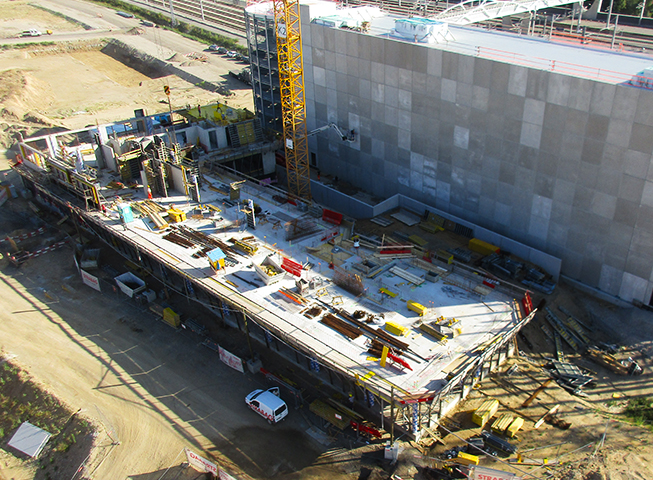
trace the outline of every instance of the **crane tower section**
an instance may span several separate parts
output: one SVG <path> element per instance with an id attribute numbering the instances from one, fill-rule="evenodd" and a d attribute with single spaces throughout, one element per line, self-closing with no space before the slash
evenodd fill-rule
<path id="1" fill-rule="evenodd" d="M 311 198 L 310 177 L 307 132 L 301 35 L 300 12 L 299 0 L 273 0 L 277 45 L 284 140 L 289 193 L 309 202 Z"/>

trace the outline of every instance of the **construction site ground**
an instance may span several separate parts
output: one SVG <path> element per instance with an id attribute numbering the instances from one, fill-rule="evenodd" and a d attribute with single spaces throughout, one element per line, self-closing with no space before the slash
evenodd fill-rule
<path id="1" fill-rule="evenodd" d="M 189 331 L 174 331 L 122 295 L 102 295 L 83 285 L 73 264 L 70 246 L 30 260 L 17 270 L 4 258 L 0 264 L 0 348 L 46 389 L 98 426 L 98 435 L 89 446 L 88 477 L 156 480 L 171 467 L 164 478 L 192 479 L 199 473 L 182 467 L 181 448 L 188 447 L 221 464 L 239 478 L 337 479 L 386 478 L 392 469 L 381 461 L 383 442 L 349 450 L 342 444 L 321 445 L 305 432 L 312 427 L 310 416 L 293 408 L 286 422 L 274 428 L 245 407 L 243 399 L 248 392 L 265 384 L 263 377 L 231 371 Z M 545 319 L 538 317 L 523 331 L 533 348 L 518 340 L 522 353 L 480 384 L 452 416 L 443 443 L 430 449 L 407 443 L 394 472 L 403 478 L 427 478 L 417 467 L 433 464 L 440 453 L 481 430 L 471 422 L 471 411 L 489 396 L 501 400 L 499 413 L 513 409 L 527 420 L 515 443 L 522 450 L 564 443 L 523 454 L 530 460 L 548 459 L 549 467 L 519 466 L 521 472 L 533 472 L 534 477 L 582 480 L 653 479 L 652 435 L 649 429 L 627 423 L 622 412 L 629 398 L 652 397 L 653 314 L 646 310 L 599 301 L 563 283 L 546 300 L 551 309 L 562 305 L 592 328 L 592 340 L 622 345 L 619 358 L 634 357 L 645 370 L 642 376 L 621 378 L 567 350 L 567 360 L 596 372 L 596 387 L 586 388 L 587 398 L 570 395 L 552 381 L 526 409 L 520 406 L 547 377 L 539 365 L 555 355 L 555 349 L 538 325 Z M 174 106 L 222 101 L 226 98 L 172 75 L 144 74 L 102 53 L 95 45 L 103 36 L 124 35 L 137 25 L 113 28 L 96 23 L 104 33 L 93 38 L 82 38 L 90 32 L 41 10 L 37 17 L 28 2 L 0 0 L 0 12 L 11 12 L 11 18 L 1 18 L 19 30 L 56 25 L 57 32 L 78 36 L 90 46 L 72 51 L 68 43 L 3 50 L 0 54 L 0 141 L 6 148 L 14 144 L 17 134 L 31 135 L 53 127 L 71 128 L 128 118 L 140 107 L 151 113 L 167 109 L 162 85 L 171 85 Z M 163 30 L 146 29 L 142 35 L 130 35 L 130 45 L 142 41 L 144 50 L 170 58 L 175 55 L 162 49 L 179 44 L 178 55 L 204 51 L 206 47 Z M 0 208 L 0 237 L 29 231 L 38 224 L 24 199 L 13 199 Z M 7 436 L 0 445 L 0 479 L 48 478 L 36 464 L 17 458 L 6 445 Z M 210 62 L 189 66 L 209 82 L 228 81 L 227 74 L 236 64 L 226 59 L 212 57 Z M 564 431 L 546 423 L 536 430 L 533 425 L 550 407 L 560 403 L 559 417 L 572 424 Z M 84 23 L 103 22 L 116 12 L 85 3 L 78 16 Z M 238 354 L 244 346 L 240 332 L 215 328 L 212 333 Z M 251 107 L 251 91 L 245 85 L 227 84 L 237 94 L 227 99 L 230 105 Z M 264 359 L 290 378 L 301 379 L 301 374 L 271 356 Z M 492 459 L 482 459 L 484 465 L 517 473 L 517 469 Z M 188 315 L 206 315 L 180 299 L 177 307 Z M 52 235 L 36 238 L 31 249 L 50 244 Z M 77 1 L 66 1 L 66 16 L 73 18 Z M 430 240 L 455 243 L 462 240 L 440 236 Z M 519 368 L 509 376 L 505 371 L 515 362 Z M 92 8 L 102 9 L 103 18 L 88 12 Z M 19 180 L 11 174 L 6 178 L 20 188 Z M 69 467 L 78 467 L 80 459 L 70 458 Z M 373 235 L 372 224 L 358 223 Z M 595 449 L 605 432 L 604 446 Z M 10 172 L 4 160 L 1 171 Z M 396 222 L 394 228 L 409 231 Z M 40 40 L 56 41 L 55 35 Z M 559 456 L 562 466 L 553 465 Z M 112 261 L 123 263 L 116 254 Z"/>

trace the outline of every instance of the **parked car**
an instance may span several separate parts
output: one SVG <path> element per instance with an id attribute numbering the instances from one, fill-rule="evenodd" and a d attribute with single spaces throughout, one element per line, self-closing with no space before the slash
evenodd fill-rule
<path id="1" fill-rule="evenodd" d="M 228 58 L 235 58 L 238 53 L 239 52 L 233 51 L 227 51 L 226 54 Z"/>
<path id="2" fill-rule="evenodd" d="M 236 61 L 242 61 L 243 59 L 243 55 L 239 53 L 235 53 L 237 54 L 233 57 Z"/>
<path id="3" fill-rule="evenodd" d="M 117 11 L 116 14 L 125 18 L 134 18 L 134 15 L 130 13 L 122 11 Z"/>
<path id="4" fill-rule="evenodd" d="M 208 47 L 209 52 L 210 51 L 217 51 L 219 47 L 218 45 L 214 44 L 213 44 Z"/>
<path id="5" fill-rule="evenodd" d="M 149 21 L 143 20 L 141 20 L 141 24 L 146 27 L 154 27 L 155 25 L 154 23 Z"/>
<path id="6" fill-rule="evenodd" d="M 43 33 L 38 30 L 34 29 L 30 29 L 30 30 L 25 31 L 20 34 L 20 37 L 37 37 L 43 35 L 41 34 Z"/>
<path id="7" fill-rule="evenodd" d="M 225 54 L 227 53 L 227 49 L 224 47 L 220 47 L 217 49 L 217 53 L 221 54 Z"/>
<path id="8" fill-rule="evenodd" d="M 288 413 L 288 408 L 285 402 L 279 398 L 280 392 L 279 387 L 273 387 L 267 390 L 263 390 L 259 389 L 255 390 L 245 397 L 245 401 L 248 406 L 262 416 L 267 419 L 268 423 L 272 424 L 277 423 L 286 417 Z"/>

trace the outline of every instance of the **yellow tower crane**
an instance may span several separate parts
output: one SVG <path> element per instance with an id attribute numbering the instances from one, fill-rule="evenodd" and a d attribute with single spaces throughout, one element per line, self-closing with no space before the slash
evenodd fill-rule
<path id="1" fill-rule="evenodd" d="M 283 128 L 288 187 L 289 193 L 307 201 L 311 201 L 310 171 L 309 163 L 304 86 L 303 63 L 301 36 L 300 7 L 299 0 L 273 0 L 279 70 Z"/>

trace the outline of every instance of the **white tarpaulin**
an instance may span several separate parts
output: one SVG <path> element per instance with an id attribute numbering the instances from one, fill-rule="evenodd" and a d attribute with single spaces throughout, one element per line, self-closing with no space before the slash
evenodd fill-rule
<path id="1" fill-rule="evenodd" d="M 24 422 L 8 442 L 9 446 L 31 457 L 36 458 L 42 450 L 51 436 L 51 434 L 40 428 L 28 422 Z"/>
<path id="2" fill-rule="evenodd" d="M 221 347 L 219 347 L 219 355 L 222 362 L 234 369 L 242 373 L 244 373 L 243 363 L 241 359 L 235 355 L 234 355 Z"/>
<path id="3" fill-rule="evenodd" d="M 218 474 L 218 470 L 217 465 L 211 462 L 196 454 L 187 448 L 186 447 L 185 451 L 187 458 L 188 463 L 197 470 L 201 472 L 208 472 L 213 473 L 216 477 Z"/>
<path id="4" fill-rule="evenodd" d="M 497 470 L 488 468 L 475 466 L 473 469 L 473 474 L 471 478 L 474 480 L 521 480 L 521 477 L 516 476 L 515 474 Z"/>
<path id="5" fill-rule="evenodd" d="M 101 291 L 98 278 L 90 274 L 81 268 L 80 271 L 82 277 L 83 283 L 98 291 Z"/>

